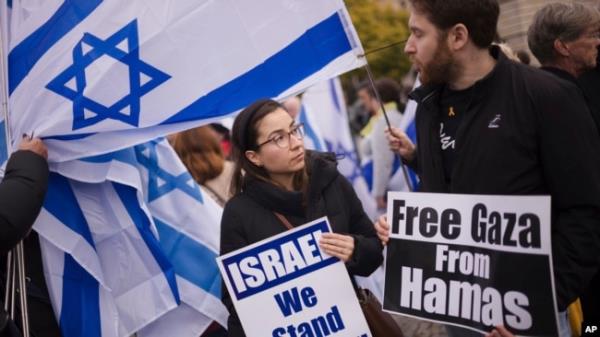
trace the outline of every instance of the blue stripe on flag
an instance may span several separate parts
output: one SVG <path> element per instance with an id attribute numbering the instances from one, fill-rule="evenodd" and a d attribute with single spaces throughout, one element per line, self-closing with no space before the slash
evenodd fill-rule
<path id="1" fill-rule="evenodd" d="M 406 129 L 405 131 L 407 135 L 412 141 L 412 142 L 416 144 L 416 122 L 414 118 L 412 121 Z M 417 174 L 411 169 L 409 167 L 409 176 L 410 178 L 415 191 L 417 191 L 418 190 L 419 182 Z"/>
<path id="2" fill-rule="evenodd" d="M 319 138 L 316 132 L 311 124 L 308 119 L 305 106 L 301 104 L 301 110 L 299 114 L 299 118 L 300 122 L 304 124 L 304 130 L 307 138 L 311 139 L 313 144 L 314 150 L 320 151 L 324 151 L 323 147 Z"/>
<path id="3" fill-rule="evenodd" d="M 316 72 L 334 60 L 352 49 L 339 15 L 337 12 L 310 29 L 300 37 L 282 50 L 251 70 L 201 98 L 160 124 L 167 124 L 188 121 L 197 119 L 200 114 L 205 118 L 217 117 L 244 108 L 260 97 L 276 97 L 291 86 Z"/>
<path id="4" fill-rule="evenodd" d="M 90 244 L 95 250 L 95 245 L 89 227 L 70 184 L 68 179 L 56 173 L 50 172 L 48 187 L 44 204 L 44 208 L 66 226 L 83 237 L 89 245 Z"/>
<path id="5" fill-rule="evenodd" d="M 334 79 L 330 79 L 328 82 L 330 93 L 330 95 L 333 101 L 333 103 L 336 109 L 336 112 L 341 113 L 342 113 L 341 106 L 338 95 L 336 90 L 335 81 Z"/>
<path id="6" fill-rule="evenodd" d="M 150 228 L 150 221 L 145 213 L 140 206 L 137 196 L 137 190 L 132 187 L 123 184 L 113 183 L 113 186 L 120 199 L 147 246 L 163 272 L 175 299 L 178 304 L 180 303 L 179 293 L 177 288 L 174 269 L 170 262 L 161 249 L 159 242 L 153 234 Z"/>
<path id="7" fill-rule="evenodd" d="M 103 0 L 65 0 L 52 17 L 24 40 L 9 52 L 9 94 L 11 94 L 31 70 L 41 57 L 64 36 L 88 16 Z"/>
<path id="8" fill-rule="evenodd" d="M 199 242 L 174 229 L 160 220 L 153 218 L 159 233 L 160 243 L 165 253 L 173 265 L 177 274 L 192 283 L 218 298 L 221 296 L 221 280 L 216 260 L 217 254 Z"/>
<path id="9" fill-rule="evenodd" d="M 102 337 L 100 318 L 99 287 L 97 280 L 78 264 L 70 254 L 64 254 L 63 288 L 62 295 L 62 304 L 60 322 L 61 333 L 65 337 L 77 337 L 81 336 L 92 337 Z"/>

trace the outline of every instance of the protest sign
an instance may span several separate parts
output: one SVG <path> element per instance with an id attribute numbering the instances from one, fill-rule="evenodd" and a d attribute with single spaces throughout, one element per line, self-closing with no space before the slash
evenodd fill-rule
<path id="1" fill-rule="evenodd" d="M 391 312 L 464 327 L 481 332 L 489 332 L 492 326 L 503 325 L 520 336 L 557 336 L 556 306 L 552 268 L 550 214 L 550 197 L 534 196 L 502 196 L 414 193 L 396 192 L 388 195 L 388 220 L 391 231 L 385 266 L 384 310 Z"/>
<path id="2" fill-rule="evenodd" d="M 245 332 L 247 336 L 297 337 L 304 336 L 346 336 L 367 337 L 371 335 L 359 305 L 347 271 L 343 262 L 321 251 L 318 245 L 321 234 L 332 230 L 326 218 L 322 218 L 217 258 L 218 265 Z"/>

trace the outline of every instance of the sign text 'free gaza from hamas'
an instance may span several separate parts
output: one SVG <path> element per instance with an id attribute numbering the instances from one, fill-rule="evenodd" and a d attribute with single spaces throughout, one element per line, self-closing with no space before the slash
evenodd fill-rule
<path id="1" fill-rule="evenodd" d="M 388 195 L 388 222 L 390 226 L 390 238 L 385 266 L 384 310 L 405 315 L 461 326 L 488 333 L 493 325 L 503 325 L 519 336 L 557 336 L 557 326 L 551 251 L 550 198 L 539 196 L 505 196 L 411 193 L 394 192 Z"/>
<path id="2" fill-rule="evenodd" d="M 245 332 L 247 336 L 284 337 L 319 336 L 371 337 L 371 335 L 361 310 L 344 263 L 322 251 L 318 244 L 321 234 L 332 231 L 326 218 L 322 218 L 295 228 L 217 258 L 221 273 Z"/>

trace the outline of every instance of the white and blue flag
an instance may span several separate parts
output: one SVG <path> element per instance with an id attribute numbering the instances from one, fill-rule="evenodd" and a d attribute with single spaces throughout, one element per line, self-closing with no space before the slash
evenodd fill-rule
<path id="1" fill-rule="evenodd" d="M 168 143 L 164 140 L 151 142 L 113 153 L 59 164 L 65 177 L 52 172 L 46 203 L 34 227 L 41 237 L 47 281 L 53 305 L 64 336 L 128 336 L 137 331 L 139 336 L 199 336 L 214 319 L 225 326 L 228 313 L 220 301 L 221 281 L 215 259 L 219 251 L 219 232 L 222 209 L 209 197 L 204 195 Z M 67 178 L 73 176 L 87 182 L 80 182 Z"/>
<path id="2" fill-rule="evenodd" d="M 321 151 L 330 151 L 336 153 L 340 159 L 338 165 L 339 170 L 352 184 L 363 205 L 365 211 L 372 220 L 377 216 L 375 203 L 369 192 L 358 162 L 358 157 L 349 127 L 345 101 L 339 80 L 337 78 L 321 82 L 309 88 L 302 96 L 302 107 L 297 120 L 304 123 L 305 135 L 305 145 L 309 148 Z"/>
<path id="3" fill-rule="evenodd" d="M 41 137 L 48 147 L 51 176 L 47 200 L 35 227 L 42 243 L 46 275 L 52 302 L 64 336 L 128 336 L 135 332 L 140 336 L 198 336 L 213 319 L 225 325 L 227 313 L 220 302 L 220 281 L 214 259 L 218 252 L 220 209 L 210 198 L 206 198 L 167 144 L 151 139 L 214 121 L 233 114 L 261 97 L 284 98 L 316 83 L 364 65 L 363 52 L 342 0 L 181 0 L 175 1 L 153 0 L 13 0 L 8 14 L 7 43 L 10 145 L 17 145 L 24 133 Z"/>
<path id="4" fill-rule="evenodd" d="M 415 117 L 418 103 L 411 99 L 409 99 L 406 106 L 399 125 L 396 126 L 406 133 L 413 143 L 417 145 L 416 128 L 416 124 Z M 410 189 L 407 185 L 402 167 L 399 166 L 395 171 L 390 179 L 389 186 L 389 191 L 410 191 Z M 418 190 L 419 183 L 419 179 L 416 173 L 410 168 L 406 167 L 413 190 Z M 422 85 L 418 77 L 417 77 L 413 86 L 413 90 Z"/>
<path id="5" fill-rule="evenodd" d="M 10 94 L 12 141 L 18 143 L 18 135 L 33 132 L 44 139 L 49 148 L 50 162 L 60 162 L 113 151 L 153 139 L 159 136 L 213 121 L 240 110 L 260 97 L 282 98 L 300 91 L 313 84 L 363 65 L 362 51 L 342 0 L 305 1 L 301 0 L 182 0 L 178 1 L 114 0 L 50 0 L 39 3 L 35 10 L 29 8 L 26 16 L 17 14 L 23 1 L 13 2 L 12 15 L 21 18 L 11 25 L 8 90 Z"/>
<path id="6" fill-rule="evenodd" d="M 345 102 L 339 79 L 335 78 L 318 84 L 308 89 L 302 97 L 302 109 L 298 119 L 305 124 L 305 144 L 317 150 L 335 152 L 340 158 L 338 168 L 352 184 L 368 216 L 374 220 L 378 215 L 374 199 L 372 198 L 359 164 L 358 157 L 350 131 Z M 370 277 L 354 277 L 360 286 L 369 289 L 381 300 L 383 296 L 383 268 L 379 267 Z"/>

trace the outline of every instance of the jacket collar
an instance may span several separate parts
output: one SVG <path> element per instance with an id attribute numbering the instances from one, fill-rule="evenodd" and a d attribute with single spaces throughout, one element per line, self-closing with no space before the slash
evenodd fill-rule
<path id="1" fill-rule="evenodd" d="M 544 66 L 539 69 L 541 69 L 550 73 L 560 78 L 576 84 L 577 83 L 577 79 L 570 73 L 562 69 L 550 66 Z"/>
<path id="2" fill-rule="evenodd" d="M 306 216 L 306 209 L 302 192 L 296 191 L 288 191 L 277 186 L 269 182 L 248 176 L 245 186 L 244 193 L 265 208 L 287 215 Z M 334 153 L 320 153 L 306 150 L 306 164 L 308 168 L 309 182 L 307 199 L 309 206 L 320 198 L 322 191 L 329 186 L 338 175 L 336 158 Z"/>

